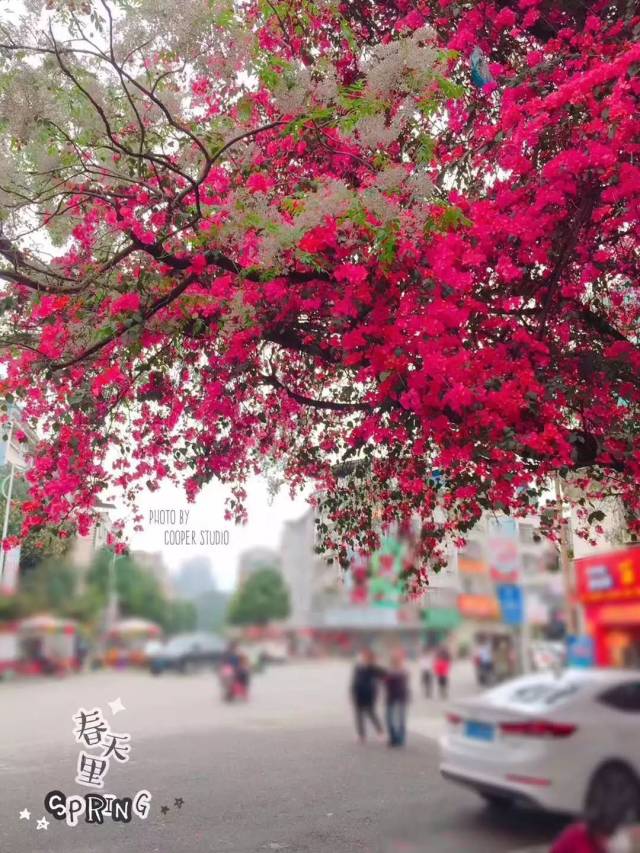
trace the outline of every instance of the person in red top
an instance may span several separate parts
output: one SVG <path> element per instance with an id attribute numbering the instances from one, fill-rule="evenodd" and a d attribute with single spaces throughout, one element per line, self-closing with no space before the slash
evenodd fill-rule
<path id="1" fill-rule="evenodd" d="M 574 823 L 569 826 L 554 843 L 550 853 L 606 853 L 607 849 L 606 845 L 607 837 L 594 834 L 586 823 Z"/>
<path id="2" fill-rule="evenodd" d="M 449 675 L 451 666 L 451 656 L 447 647 L 443 644 L 437 651 L 435 656 L 434 669 L 438 683 L 440 698 L 445 700 L 448 696 Z"/>
<path id="3" fill-rule="evenodd" d="M 574 823 L 567 827 L 555 842 L 551 849 L 550 853 L 606 853 L 609 849 L 608 842 L 624 822 L 624 817 L 619 808 L 606 808 L 602 803 L 599 807 L 593 807 L 587 811 L 584 821 Z"/>

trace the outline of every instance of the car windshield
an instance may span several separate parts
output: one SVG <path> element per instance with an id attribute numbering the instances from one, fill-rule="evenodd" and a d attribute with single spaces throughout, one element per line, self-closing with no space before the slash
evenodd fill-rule
<path id="1" fill-rule="evenodd" d="M 194 635 L 178 636 L 171 639 L 166 646 L 166 651 L 170 653 L 181 653 L 194 651 L 205 652 L 214 652 L 219 651 L 224 647 L 224 643 L 215 636 L 203 634 L 205 635 L 192 634 Z"/>
<path id="2" fill-rule="evenodd" d="M 182 652 L 191 649 L 192 647 L 200 645 L 198 638 L 194 637 L 176 637 L 168 642 L 166 648 L 170 652 Z"/>

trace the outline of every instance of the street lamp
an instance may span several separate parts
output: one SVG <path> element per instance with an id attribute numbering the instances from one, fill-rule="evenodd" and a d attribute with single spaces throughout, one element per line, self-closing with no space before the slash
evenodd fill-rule
<path id="1" fill-rule="evenodd" d="M 112 626 L 116 619 L 118 610 L 118 599 L 116 577 L 116 560 L 119 558 L 114 549 L 109 565 L 108 582 L 108 594 L 105 618 L 105 637 Z"/>

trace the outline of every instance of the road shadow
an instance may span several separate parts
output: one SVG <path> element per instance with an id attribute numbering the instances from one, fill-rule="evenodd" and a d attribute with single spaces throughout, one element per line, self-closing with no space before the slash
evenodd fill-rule
<path id="1" fill-rule="evenodd" d="M 554 838 L 572 820 L 569 816 L 546 812 L 538 809 L 521 806 L 501 807 L 487 805 L 479 807 L 476 819 L 479 827 L 486 827 L 497 831 L 501 829 L 514 838 L 521 834 L 524 840 L 528 840 L 530 836 L 539 834 L 542 842 Z"/>

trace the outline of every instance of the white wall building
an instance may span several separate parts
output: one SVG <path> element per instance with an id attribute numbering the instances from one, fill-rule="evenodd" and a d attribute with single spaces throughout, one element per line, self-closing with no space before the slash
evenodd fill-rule
<path id="1" fill-rule="evenodd" d="M 68 555 L 70 563 L 78 569 L 78 573 L 82 581 L 97 552 L 108 545 L 108 539 L 111 528 L 111 521 L 105 508 L 98 512 L 96 518 L 87 534 L 82 535 L 76 534 L 72 542 Z"/>

